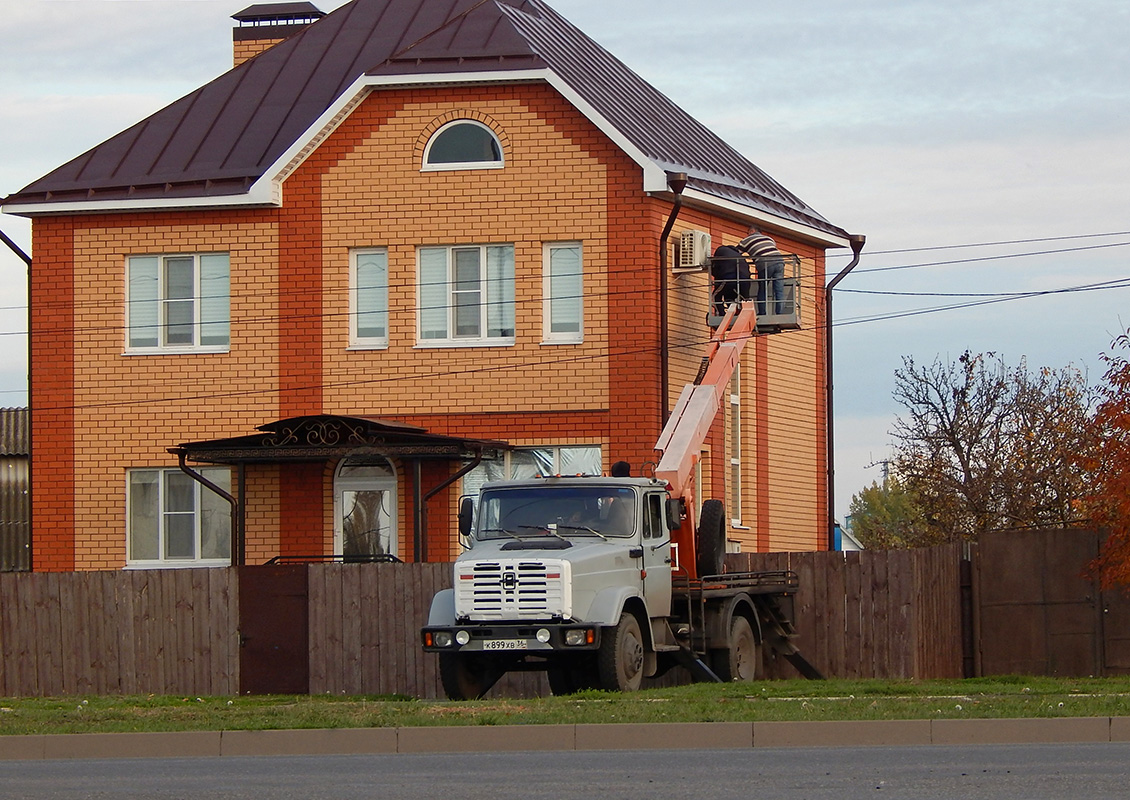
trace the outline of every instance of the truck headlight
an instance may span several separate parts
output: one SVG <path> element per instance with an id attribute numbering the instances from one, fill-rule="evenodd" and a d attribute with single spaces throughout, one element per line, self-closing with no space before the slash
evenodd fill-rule
<path id="1" fill-rule="evenodd" d="M 578 646 L 594 642 L 593 641 L 592 631 L 585 629 L 571 629 L 564 632 L 564 641 L 567 646 Z"/>
<path id="2" fill-rule="evenodd" d="M 465 645 L 469 643 L 471 637 L 469 631 L 461 630 L 456 633 L 455 638 L 459 645 Z"/>
<path id="3" fill-rule="evenodd" d="M 548 644 L 551 638 L 551 634 L 549 630 L 544 628 L 540 628 L 536 633 L 536 639 L 540 642 L 544 644 Z"/>
<path id="4" fill-rule="evenodd" d="M 452 634 L 448 631 L 437 631 L 433 633 L 433 642 L 435 647 L 451 647 L 453 640 Z"/>

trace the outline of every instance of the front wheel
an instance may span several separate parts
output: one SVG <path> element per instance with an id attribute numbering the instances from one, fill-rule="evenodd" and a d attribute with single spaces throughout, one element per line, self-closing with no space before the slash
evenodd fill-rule
<path id="1" fill-rule="evenodd" d="M 617 626 L 605 633 L 602 637 L 598 653 L 598 672 L 602 690 L 628 692 L 638 690 L 642 682 L 644 663 L 644 645 L 638 620 L 631 613 L 625 612 L 621 617 Z"/>
<path id="2" fill-rule="evenodd" d="M 476 700 L 485 695 L 500 678 L 504 671 L 492 657 L 477 654 L 439 653 L 439 668 L 442 686 L 448 698 L 452 700 Z"/>

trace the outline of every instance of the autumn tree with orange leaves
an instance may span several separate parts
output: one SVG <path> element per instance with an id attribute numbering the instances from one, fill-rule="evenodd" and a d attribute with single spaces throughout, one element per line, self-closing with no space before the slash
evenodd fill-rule
<path id="1" fill-rule="evenodd" d="M 1101 399 L 1093 419 L 1092 431 L 1096 440 L 1094 448 L 1081 454 L 1078 462 L 1091 476 L 1091 489 L 1086 498 L 1088 516 L 1097 527 L 1109 529 L 1110 533 L 1100 557 L 1094 565 L 1105 589 L 1117 585 L 1130 586 L 1130 364 L 1125 353 L 1130 349 L 1130 330 L 1112 342 L 1112 352 L 1102 357 L 1108 368 L 1104 378 L 1106 385 L 1099 388 Z"/>

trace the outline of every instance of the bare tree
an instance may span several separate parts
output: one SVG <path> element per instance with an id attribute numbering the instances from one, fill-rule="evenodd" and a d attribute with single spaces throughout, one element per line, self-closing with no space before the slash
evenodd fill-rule
<path id="1" fill-rule="evenodd" d="M 1061 526 L 1077 522 L 1079 502 L 1086 491 L 1086 471 L 1077 456 L 1092 446 L 1088 428 L 1096 396 L 1078 369 L 1028 371 L 1025 361 L 1010 369 L 995 353 L 973 354 L 967 351 L 954 362 L 919 366 L 909 357 L 896 372 L 894 397 L 907 411 L 896 420 L 894 469 L 905 489 L 914 495 L 935 540 L 974 539 L 983 531 L 1013 528 Z"/>

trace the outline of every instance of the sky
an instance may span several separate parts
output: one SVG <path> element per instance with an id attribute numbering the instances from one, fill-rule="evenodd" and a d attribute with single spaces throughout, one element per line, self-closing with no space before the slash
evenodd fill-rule
<path id="1" fill-rule="evenodd" d="M 881 463 L 890 456 L 892 424 L 902 410 L 892 398 L 895 372 L 907 357 L 918 363 L 955 360 L 964 350 L 997 353 L 1011 365 L 1024 359 L 1030 368 L 1074 366 L 1099 383 L 1111 340 L 1130 324 L 1130 214 L 1130 3 L 1120 0 L 806 0 L 615 0 L 548 0 L 554 8 L 835 225 L 868 238 L 861 261 L 834 291 L 835 511 L 842 518 L 853 494 L 881 477 Z M 0 197 L 13 192 L 231 68 L 231 18 L 253 0 L 0 0 Z M 0 244 L 0 407 L 26 405 L 26 270 L 22 261 Z M 0 229 L 30 254 L 30 224 L 23 218 L 0 214 Z M 846 267 L 850 252 L 830 251 L 829 276 Z M 313 0 L 325 12 L 343 5 L 343 0 Z"/>

